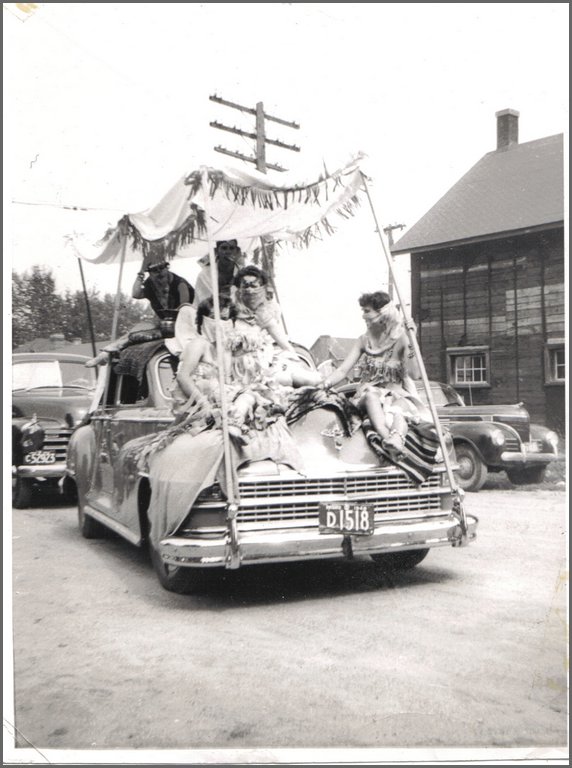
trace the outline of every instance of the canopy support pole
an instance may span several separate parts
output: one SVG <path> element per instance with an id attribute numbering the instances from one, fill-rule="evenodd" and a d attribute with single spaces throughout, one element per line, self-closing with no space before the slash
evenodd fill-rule
<path id="1" fill-rule="evenodd" d="M 378 222 L 366 179 L 364 173 L 360 171 L 363 183 L 377 231 L 388 266 L 389 271 L 401 309 L 408 338 L 415 355 L 420 371 L 429 406 L 437 433 L 450 486 L 455 501 L 454 510 L 458 517 L 461 527 L 462 534 L 461 539 L 461 545 L 467 544 L 468 527 L 462 503 L 462 497 L 464 493 L 457 484 L 454 477 L 440 422 L 437 413 L 429 382 L 412 321 L 407 315 L 404 303 L 401 296 L 393 265 L 393 258 L 385 243 L 383 236 L 383 231 Z"/>
<path id="2" fill-rule="evenodd" d="M 227 567 L 238 568 L 240 563 L 240 558 L 236 520 L 239 499 L 237 493 L 238 486 L 231 456 L 231 448 L 228 427 L 228 411 L 227 394 L 225 385 L 226 379 L 225 363 L 221 325 L 218 273 L 211 229 L 209 185 L 207 166 L 201 166 L 201 181 L 203 189 L 206 231 L 209 253 L 209 262 L 213 293 L 214 314 L 215 316 L 216 350 L 221 406 L 224 463 L 228 497 L 227 518 L 229 525 L 231 557 Z"/>
<path id="3" fill-rule="evenodd" d="M 117 288 L 115 299 L 111 335 L 111 341 L 115 341 L 117 334 L 118 320 L 120 304 L 122 276 L 126 253 L 127 245 L 127 234 L 123 232 L 123 241 L 120 261 L 120 265 Z"/>

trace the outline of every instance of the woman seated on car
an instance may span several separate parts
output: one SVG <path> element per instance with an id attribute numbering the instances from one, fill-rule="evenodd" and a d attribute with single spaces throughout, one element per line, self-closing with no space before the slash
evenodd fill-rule
<path id="1" fill-rule="evenodd" d="M 221 320 L 220 327 L 223 349 L 224 382 L 228 413 L 227 421 L 230 434 L 239 445 L 247 445 L 261 431 L 266 429 L 283 415 L 288 401 L 289 390 L 270 376 L 261 353 L 260 338 L 252 336 L 245 337 L 242 331 L 234 327 L 235 307 L 227 296 L 223 295 L 219 298 Z M 178 424 L 186 420 L 190 424 L 206 417 L 214 427 L 220 426 L 222 404 L 217 352 L 213 297 L 209 297 L 200 303 L 196 311 L 189 304 L 182 308 L 176 324 L 175 339 L 168 345 L 171 351 L 179 354 L 179 362 L 173 394 Z"/>
<path id="2" fill-rule="evenodd" d="M 234 278 L 236 311 L 235 330 L 235 376 L 250 378 L 251 374 L 248 368 L 251 362 L 256 362 L 254 356 L 247 352 L 256 349 L 260 364 L 266 368 L 268 376 L 283 385 L 296 387 L 309 386 L 317 386 L 322 382 L 319 372 L 308 369 L 301 361 L 283 329 L 280 308 L 269 288 L 269 278 L 264 271 L 253 265 L 249 265 L 238 271 Z M 243 348 L 247 353 L 243 360 L 243 371 L 240 364 L 241 338 Z"/>

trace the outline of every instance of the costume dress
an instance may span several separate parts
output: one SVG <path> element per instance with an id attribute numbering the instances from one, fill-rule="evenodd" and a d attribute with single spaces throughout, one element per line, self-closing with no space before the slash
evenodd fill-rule
<path id="1" fill-rule="evenodd" d="M 239 290 L 235 298 L 236 315 L 235 327 L 236 331 L 242 331 L 246 338 L 253 338 L 252 345 L 258 345 L 257 357 L 267 377 L 272 378 L 281 373 L 291 371 L 293 367 L 300 364 L 298 357 L 293 353 L 283 349 L 275 342 L 267 329 L 272 325 L 282 323 L 282 315 L 279 305 L 264 286 L 250 293 L 247 304 Z"/>
<path id="2" fill-rule="evenodd" d="M 367 333 L 360 337 L 362 353 L 359 363 L 359 383 L 352 401 L 362 414 L 364 433 L 371 447 L 380 458 L 387 460 L 404 470 L 415 484 L 420 484 L 433 473 L 437 457 L 439 442 L 434 424 L 426 420 L 426 407 L 413 393 L 414 385 L 407 375 L 403 361 L 395 358 L 395 348 L 404 332 L 404 327 L 398 311 L 392 301 L 381 309 L 379 314 L 384 320 L 384 332 L 380 335 L 375 344 Z M 388 451 L 381 436 L 373 427 L 368 416 L 364 415 L 363 396 L 373 390 L 379 394 L 387 425 L 391 429 L 395 413 L 400 413 L 405 418 L 408 427 L 401 457 L 396 459 L 395 453 Z"/>
<path id="3" fill-rule="evenodd" d="M 393 358 L 394 350 L 398 340 L 394 340 L 391 344 L 380 349 L 374 346 L 368 334 L 359 337 L 363 354 L 358 367 L 359 373 L 359 382 L 353 401 L 358 406 L 366 392 L 374 389 L 378 392 L 388 427 L 391 428 L 394 414 L 399 413 L 404 417 L 408 424 L 418 424 L 420 420 L 418 409 L 425 409 L 423 403 L 407 389 L 407 378 L 403 362 Z"/>

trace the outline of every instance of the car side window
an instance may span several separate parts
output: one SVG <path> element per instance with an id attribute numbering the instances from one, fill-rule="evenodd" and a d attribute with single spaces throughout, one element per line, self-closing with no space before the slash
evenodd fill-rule
<path id="1" fill-rule="evenodd" d="M 117 397 L 115 403 L 118 405 L 146 404 L 149 395 L 147 381 L 145 376 L 140 383 L 136 377 L 125 374 L 121 374 L 118 378 Z"/>
<path id="2" fill-rule="evenodd" d="M 157 365 L 157 371 L 160 389 L 162 396 L 166 399 L 172 399 L 172 389 L 175 382 L 175 378 L 178 362 L 178 358 L 172 355 L 166 355 L 160 359 Z"/>

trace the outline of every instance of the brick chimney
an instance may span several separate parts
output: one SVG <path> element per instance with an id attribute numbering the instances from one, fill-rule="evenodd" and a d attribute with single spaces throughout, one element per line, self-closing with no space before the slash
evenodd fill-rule
<path id="1" fill-rule="evenodd" d="M 518 121 L 520 113 L 516 110 L 510 109 L 505 109 L 495 113 L 497 120 L 497 150 L 506 149 L 513 145 L 518 144 Z"/>

